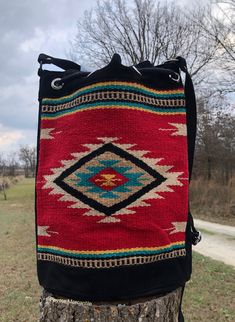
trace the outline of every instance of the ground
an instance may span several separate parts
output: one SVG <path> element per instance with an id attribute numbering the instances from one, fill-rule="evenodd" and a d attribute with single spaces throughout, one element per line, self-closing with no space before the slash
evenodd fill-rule
<path id="1" fill-rule="evenodd" d="M 8 200 L 4 202 L 2 194 L 0 197 L 0 244 L 4 246 L 0 248 L 0 269 L 1 273 L 0 278 L 0 322 L 35 322 L 38 320 L 40 288 L 37 281 L 36 272 L 35 235 L 34 202 L 34 183 L 33 179 L 24 179 L 8 191 Z M 235 301 L 234 290 L 235 270 L 231 267 L 222 263 L 207 258 L 195 253 L 193 261 L 193 272 L 192 279 L 187 285 L 184 297 L 183 308 L 186 318 L 186 322 L 209 321 L 217 322 L 230 321 L 234 321 L 235 311 Z"/>
<path id="2" fill-rule="evenodd" d="M 201 231 L 202 235 L 202 241 L 194 249 L 201 254 L 223 262 L 226 264 L 232 265 L 235 270 L 235 227 L 233 226 L 222 225 L 217 223 L 213 223 L 201 220 L 195 219 L 194 222 L 196 227 Z"/>

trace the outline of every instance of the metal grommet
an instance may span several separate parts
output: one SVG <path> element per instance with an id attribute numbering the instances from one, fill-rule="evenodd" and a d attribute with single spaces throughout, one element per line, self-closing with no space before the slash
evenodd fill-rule
<path id="1" fill-rule="evenodd" d="M 61 82 L 61 78 L 58 78 L 54 79 L 51 83 L 51 87 L 56 90 L 60 90 L 63 86 L 65 84 Z M 55 84 L 58 83 L 60 84 Z"/>
<path id="2" fill-rule="evenodd" d="M 174 78 L 170 73 L 169 78 L 172 79 L 174 81 L 179 82 L 180 80 L 180 74 L 176 73 L 174 74 L 177 75 L 177 78 Z"/>

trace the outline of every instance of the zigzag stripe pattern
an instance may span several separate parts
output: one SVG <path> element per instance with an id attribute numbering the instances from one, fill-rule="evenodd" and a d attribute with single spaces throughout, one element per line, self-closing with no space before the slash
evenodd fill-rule
<path id="1" fill-rule="evenodd" d="M 56 112 L 62 110 L 69 109 L 76 106 L 83 104 L 97 101 L 101 101 L 103 102 L 108 100 L 115 101 L 129 101 L 146 104 L 154 106 L 169 107 L 182 107 L 186 104 L 184 99 L 162 99 L 154 98 L 134 93 L 128 92 L 113 92 L 115 91 L 108 92 L 103 92 L 87 94 L 80 96 L 72 101 L 64 104 L 52 105 L 42 105 L 42 112 Z"/>
<path id="2" fill-rule="evenodd" d="M 157 90 L 150 88 L 138 83 L 111 81 L 113 82 L 99 82 L 82 88 L 69 95 L 59 98 L 46 98 L 42 99 L 42 104 L 60 104 L 68 102 L 84 94 L 89 94 L 93 92 L 107 91 L 131 91 L 135 93 L 139 93 L 145 95 L 149 95 L 150 97 L 161 98 L 168 98 L 169 96 L 184 99 L 184 89 L 180 87 L 180 88 L 172 90 Z"/>
<path id="3" fill-rule="evenodd" d="M 155 114 L 164 115 L 168 115 L 185 114 L 187 109 L 183 108 L 174 108 L 170 109 L 156 108 L 149 106 L 145 106 L 140 104 L 136 104 L 130 103 L 125 105 L 121 102 L 117 103 L 112 102 L 105 105 L 104 103 L 100 104 L 93 104 L 77 106 L 71 109 L 54 113 L 42 113 L 41 116 L 42 119 L 55 119 L 66 115 L 70 115 L 75 113 L 84 111 L 88 110 L 105 109 L 127 109 L 143 111 Z"/>
<path id="4" fill-rule="evenodd" d="M 104 268 L 108 268 L 122 266 L 135 265 L 151 263 L 162 260 L 185 256 L 187 251 L 184 249 L 177 249 L 179 250 L 174 250 L 170 252 L 157 254 L 149 256 L 142 256 L 124 257 L 120 258 L 102 259 L 81 259 L 65 257 L 57 255 L 45 253 L 37 253 L 38 260 L 47 261 L 51 261 L 65 265 L 74 267 L 91 268 L 97 268 L 95 269 Z"/>
<path id="5" fill-rule="evenodd" d="M 184 91 L 180 88 L 176 90 L 162 91 L 157 91 L 135 83 L 130 86 L 129 83 L 121 82 L 108 82 L 106 83 L 100 83 L 89 86 L 79 90 L 69 96 L 67 96 L 57 99 L 51 99 L 47 98 L 42 100 L 42 118 L 46 119 L 55 118 L 85 110 L 91 109 L 110 108 L 119 108 L 132 109 L 146 111 L 153 113 L 169 114 L 170 113 L 185 113 L 185 106 Z"/>
<path id="6" fill-rule="evenodd" d="M 176 249 L 184 248 L 185 245 L 184 242 L 176 242 L 162 247 L 140 248 L 126 249 L 122 249 L 103 251 L 79 251 L 67 250 L 63 248 L 42 245 L 42 246 L 38 245 L 38 251 L 41 252 L 46 252 L 59 255 L 64 255 L 73 257 L 84 258 L 106 258 L 138 255 L 151 255 L 158 254 L 162 252 L 167 252 Z"/>

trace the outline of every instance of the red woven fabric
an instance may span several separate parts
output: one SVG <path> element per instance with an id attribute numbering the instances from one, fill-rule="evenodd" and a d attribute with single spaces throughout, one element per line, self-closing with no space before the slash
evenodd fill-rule
<path id="1" fill-rule="evenodd" d="M 168 247 L 175 245 L 180 248 L 184 248 L 185 236 L 185 229 L 188 213 L 188 162 L 187 151 L 186 118 L 185 113 L 171 113 L 159 114 L 137 109 L 101 108 L 87 109 L 55 118 L 45 118 L 41 120 L 39 160 L 39 165 L 37 177 L 37 224 L 39 228 L 38 239 L 39 249 L 45 253 L 54 253 L 62 255 L 64 251 L 68 256 L 78 254 L 100 251 L 115 254 L 122 251 L 136 254 L 137 249 L 148 252 L 151 248 L 169 251 Z M 155 170 L 160 169 L 168 174 L 166 180 L 157 187 L 158 191 L 152 190 L 152 196 L 148 197 L 151 190 L 135 201 L 135 205 L 129 204 L 119 211 L 108 216 L 102 213 L 95 215 L 86 215 L 92 207 L 79 201 L 83 206 L 73 208 L 76 203 L 74 199 L 66 201 L 66 197 L 52 180 L 56 177 L 55 173 L 62 173 L 61 168 L 66 169 L 65 162 L 70 160 L 72 165 L 76 159 L 72 154 L 84 152 L 87 156 L 94 149 L 94 145 L 101 146 L 106 143 L 100 138 L 106 138 L 106 142 L 118 145 L 136 157 L 140 151 L 147 151 L 138 158 L 144 162 L 148 159 Z M 113 217 L 115 222 L 108 222 L 103 219 Z M 125 209 L 128 209 L 131 213 L 127 213 Z M 164 166 L 170 169 L 159 168 Z M 109 191 L 110 187 L 103 190 Z M 64 196 L 64 200 L 59 199 Z"/>

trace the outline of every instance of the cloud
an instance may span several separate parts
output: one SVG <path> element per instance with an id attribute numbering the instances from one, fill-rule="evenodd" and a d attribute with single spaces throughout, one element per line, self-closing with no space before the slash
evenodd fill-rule
<path id="1" fill-rule="evenodd" d="M 5 128 L 4 126 L 0 124 L 0 151 L 7 150 L 13 146 L 17 146 L 16 145 L 19 141 L 20 140 L 25 138 L 24 134 L 20 131 L 12 129 Z"/>
<path id="2" fill-rule="evenodd" d="M 66 52 L 70 49 L 70 41 L 75 34 L 76 30 L 76 22 L 83 13 L 85 9 L 88 9 L 97 1 L 93 0 L 85 1 L 87 0 L 58 0 L 54 2 L 46 0 L 30 1 L 32 0 L 16 1 L 10 1 L 0 0 L 1 13 L 0 26 L 1 33 L 0 42 L 0 68 L 1 72 L 0 81 L 0 123 L 2 124 L 0 128 L 0 150 L 14 148 L 23 143 L 36 143 L 37 122 L 38 110 L 38 94 L 39 78 L 37 75 L 38 65 L 37 61 L 38 55 L 42 52 L 62 58 L 66 56 Z"/>
<path id="3" fill-rule="evenodd" d="M 0 155 L 2 155 L 5 157 L 11 152 L 16 152 L 18 151 L 20 146 L 27 145 L 32 146 L 36 146 L 37 136 L 37 132 L 33 129 L 25 129 L 19 130 L 12 128 L 6 127 L 1 124 L 0 125 Z"/>
<path id="4" fill-rule="evenodd" d="M 36 51 L 40 50 L 40 49 L 45 42 L 46 36 L 44 32 L 39 28 L 35 28 L 34 33 L 31 38 L 29 38 L 25 40 L 21 43 L 19 48 L 25 53 L 31 52 L 32 51 Z"/>
<path id="5" fill-rule="evenodd" d="M 96 4 L 96 0 L 59 0 L 55 1 L 43 0 L 31 1 L 33 0 L 15 1 L 0 0 L 1 15 L 0 24 L 1 35 L 0 40 L 0 68 L 1 72 L 0 79 L 0 104 L 1 142 L 0 149 L 16 148 L 17 144 L 36 143 L 38 104 L 37 98 L 38 94 L 39 79 L 37 75 L 38 65 L 37 60 L 38 56 L 41 52 L 62 58 L 66 57 L 66 53 L 70 48 L 70 41 L 74 38 L 77 31 L 76 23 L 82 16 L 85 9 L 89 9 Z"/>

